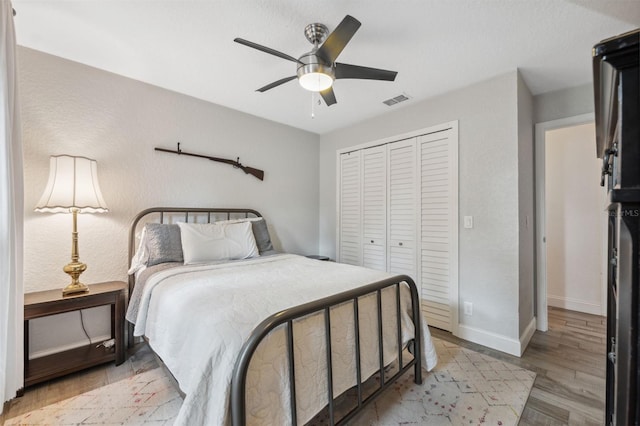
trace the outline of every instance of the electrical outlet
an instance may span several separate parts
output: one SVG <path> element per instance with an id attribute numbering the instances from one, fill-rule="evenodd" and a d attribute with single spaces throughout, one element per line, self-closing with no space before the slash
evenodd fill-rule
<path id="1" fill-rule="evenodd" d="M 470 316 L 473 314 L 473 304 L 470 302 L 464 302 L 464 314 Z"/>

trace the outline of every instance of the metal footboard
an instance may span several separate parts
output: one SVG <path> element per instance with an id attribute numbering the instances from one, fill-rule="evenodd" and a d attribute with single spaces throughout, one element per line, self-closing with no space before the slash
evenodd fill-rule
<path id="1" fill-rule="evenodd" d="M 236 362 L 232 379 L 231 400 L 232 426 L 244 426 L 246 422 L 246 403 L 245 396 L 248 368 L 252 357 L 261 341 L 275 328 L 284 324 L 285 329 L 291 404 L 291 424 L 297 426 L 293 330 L 293 321 L 311 314 L 323 312 L 325 332 L 327 369 L 327 388 L 329 423 L 333 425 L 346 423 L 410 368 L 414 368 L 415 383 L 422 384 L 422 356 L 420 306 L 416 285 L 409 276 L 400 275 L 284 310 L 270 316 L 256 327 L 242 349 Z M 333 371 L 331 351 L 331 331 L 330 308 L 347 302 L 352 302 L 354 315 L 355 342 L 357 406 L 336 422 L 334 408 L 333 381 Z M 359 297 L 375 293 L 377 300 L 377 328 L 380 386 L 364 399 L 363 395 L 359 326 Z M 390 377 L 385 379 L 384 371 L 382 309 L 382 290 L 388 287 L 395 287 L 396 297 L 396 306 L 398 357 L 398 371 Z M 413 358 L 403 366 L 403 352 L 401 326 L 400 287 L 404 281 L 409 286 L 415 335 L 409 346 L 413 353 Z"/>

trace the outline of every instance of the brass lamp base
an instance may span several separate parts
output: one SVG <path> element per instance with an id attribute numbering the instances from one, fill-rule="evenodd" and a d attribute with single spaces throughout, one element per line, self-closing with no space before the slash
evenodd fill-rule
<path id="1" fill-rule="evenodd" d="M 63 296 L 77 293 L 88 292 L 89 288 L 78 280 L 82 272 L 86 271 L 87 265 L 80 262 L 72 262 L 63 267 L 63 271 L 71 276 L 72 280 L 70 284 L 63 289 Z"/>

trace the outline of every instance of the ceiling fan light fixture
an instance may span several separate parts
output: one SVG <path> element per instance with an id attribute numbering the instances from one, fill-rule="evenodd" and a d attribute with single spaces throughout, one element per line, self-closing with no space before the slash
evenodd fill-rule
<path id="1" fill-rule="evenodd" d="M 318 23 L 312 23 L 305 28 L 305 35 L 307 39 L 313 46 L 312 50 L 297 58 L 268 47 L 240 38 L 234 38 L 235 42 L 297 64 L 297 71 L 296 75 L 285 77 L 257 89 L 261 93 L 279 86 L 297 78 L 300 84 L 304 89 L 314 92 L 319 92 L 326 105 L 330 106 L 337 103 L 336 97 L 332 88 L 333 81 L 337 79 L 359 79 L 389 81 L 395 81 L 398 72 L 336 62 L 336 60 L 362 24 L 351 15 L 347 15 L 330 34 L 326 25 Z"/>
<path id="2" fill-rule="evenodd" d="M 335 77 L 331 65 L 323 63 L 315 54 L 313 51 L 308 54 L 304 55 L 300 58 L 301 65 L 298 67 L 297 74 L 300 85 L 305 89 L 314 92 L 321 92 L 331 87 Z"/>
<path id="3" fill-rule="evenodd" d="M 331 76 L 321 72 L 311 72 L 299 76 L 299 82 L 302 87 L 307 90 L 314 92 L 320 92 L 325 90 L 331 87 L 333 83 L 333 79 Z"/>

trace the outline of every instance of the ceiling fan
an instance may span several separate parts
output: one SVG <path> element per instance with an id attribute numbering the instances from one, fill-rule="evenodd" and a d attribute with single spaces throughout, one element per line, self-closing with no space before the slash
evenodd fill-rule
<path id="1" fill-rule="evenodd" d="M 328 29 L 325 25 L 318 23 L 308 24 L 305 29 L 305 35 L 308 41 L 314 45 L 313 49 L 297 58 L 278 51 L 241 38 L 235 38 L 234 41 L 241 44 L 290 61 L 297 63 L 297 75 L 283 78 L 258 89 L 259 92 L 264 92 L 297 78 L 302 87 L 313 92 L 319 92 L 327 106 L 337 103 L 332 86 L 335 79 L 361 79 L 394 81 L 398 72 L 334 62 L 361 25 L 359 21 L 348 14 L 336 28 L 333 32 L 329 33 Z"/>

